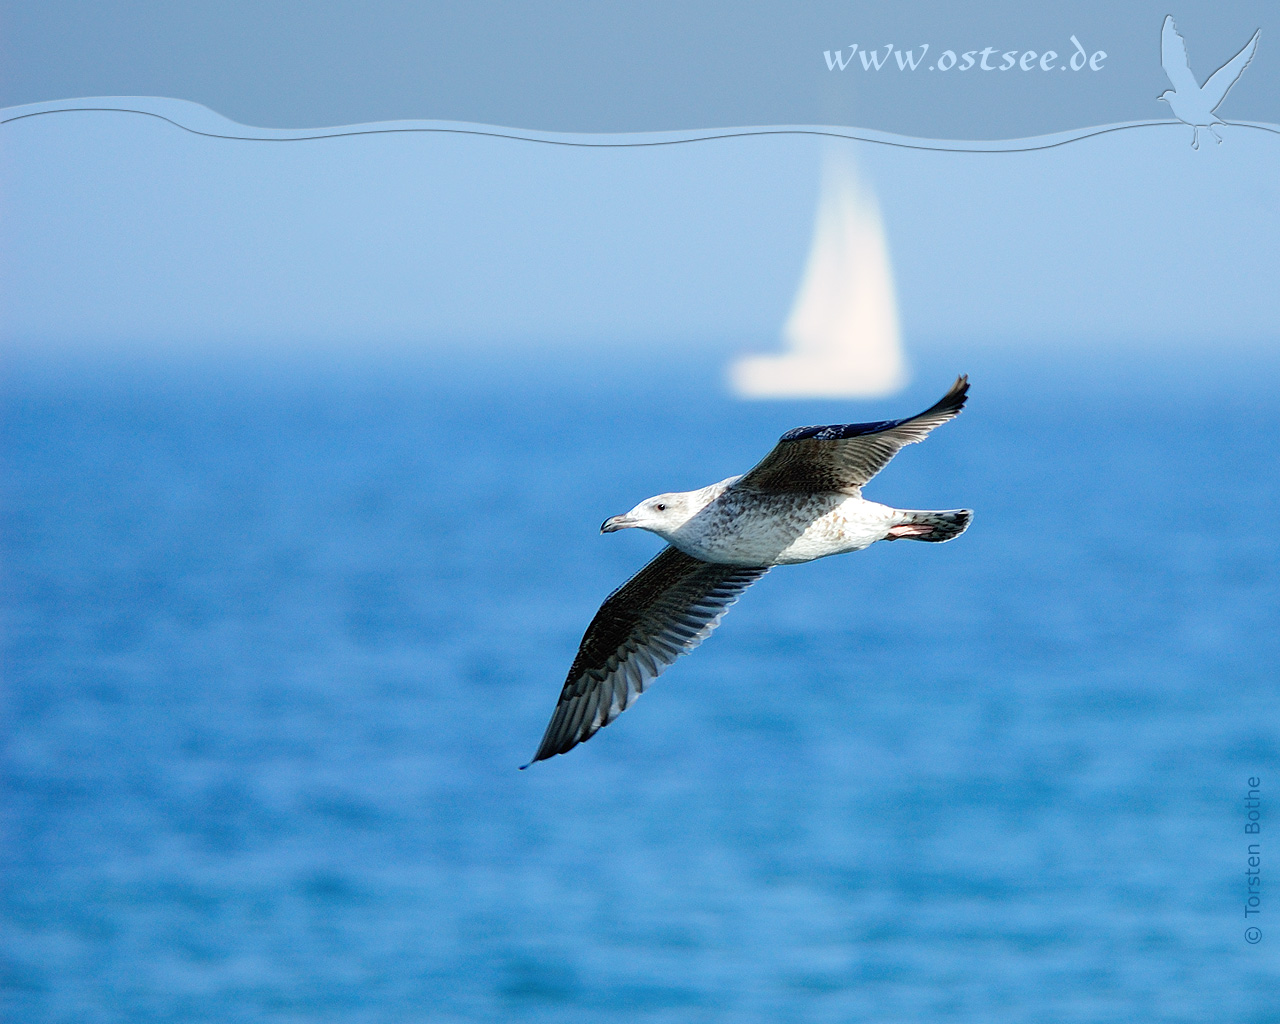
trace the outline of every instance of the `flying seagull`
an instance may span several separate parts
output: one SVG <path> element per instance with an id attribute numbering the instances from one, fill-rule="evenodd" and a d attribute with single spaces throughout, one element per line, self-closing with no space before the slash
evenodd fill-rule
<path id="1" fill-rule="evenodd" d="M 1161 63 L 1174 90 L 1165 90 L 1157 99 L 1168 103 L 1174 115 L 1184 123 L 1194 127 L 1192 148 L 1199 150 L 1199 130 L 1206 127 L 1220 144 L 1222 140 L 1213 127 L 1224 123 L 1214 113 L 1253 57 L 1260 34 L 1258 29 L 1243 49 L 1211 76 L 1201 88 L 1190 69 L 1185 42 L 1176 29 L 1172 15 L 1167 15 L 1163 23 L 1161 38 Z"/>
<path id="2" fill-rule="evenodd" d="M 937 404 L 911 418 L 870 423 L 801 427 L 784 433 L 772 451 L 749 472 L 693 491 L 659 494 L 602 523 L 602 534 L 635 527 L 655 533 L 670 545 L 604 601 L 585 633 L 533 763 L 566 752 L 618 717 L 677 657 L 694 649 L 709 635 L 743 591 L 777 565 L 794 564 L 865 548 L 876 541 L 904 539 L 943 543 L 966 531 L 972 510 L 926 511 L 902 510 L 862 499 L 861 490 L 905 445 L 922 441 L 931 430 L 959 414 L 967 398 L 968 379 L 962 375 Z"/>

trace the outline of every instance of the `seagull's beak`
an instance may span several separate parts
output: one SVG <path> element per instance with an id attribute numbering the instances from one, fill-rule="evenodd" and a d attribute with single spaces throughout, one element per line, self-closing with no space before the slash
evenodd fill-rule
<path id="1" fill-rule="evenodd" d="M 601 534 L 610 533 L 627 528 L 635 527 L 637 523 L 625 514 L 614 516 L 605 520 L 601 526 Z"/>

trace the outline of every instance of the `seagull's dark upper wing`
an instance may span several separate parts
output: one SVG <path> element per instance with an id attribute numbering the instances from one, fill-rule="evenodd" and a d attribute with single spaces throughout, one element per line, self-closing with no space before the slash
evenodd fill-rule
<path id="1" fill-rule="evenodd" d="M 931 430 L 956 416 L 964 405 L 969 385 L 966 376 L 961 376 L 938 403 L 918 415 L 906 419 L 867 423 L 796 428 L 784 434 L 773 450 L 733 486 L 769 492 L 811 492 L 834 491 L 854 494 L 889 462 L 903 446 L 923 440 Z"/>
<path id="2" fill-rule="evenodd" d="M 1188 97 L 1198 92 L 1200 87 L 1189 67 L 1189 61 L 1184 40 L 1176 29 L 1172 15 L 1167 15 L 1163 23 L 1161 35 L 1161 63 L 1170 82 L 1176 91 Z"/>
<path id="3" fill-rule="evenodd" d="M 669 546 L 605 600 L 585 633 L 548 726 L 532 763 L 567 751 L 613 721 L 659 675 L 681 655 L 695 649 L 715 628 L 725 613 L 747 587 L 768 572 L 767 567 L 739 567 L 706 563 Z"/>
<path id="4" fill-rule="evenodd" d="M 1241 51 L 1207 80 L 1202 91 L 1211 111 L 1215 110 L 1221 103 L 1230 89 L 1238 79 L 1250 62 L 1256 50 L 1260 31 L 1259 29 Z"/>

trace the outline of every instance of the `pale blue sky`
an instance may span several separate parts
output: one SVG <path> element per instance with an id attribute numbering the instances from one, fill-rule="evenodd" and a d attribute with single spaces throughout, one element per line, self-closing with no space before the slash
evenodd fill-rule
<path id="1" fill-rule="evenodd" d="M 584 150 L 464 136 L 396 135 L 285 143 L 238 142 L 195 137 L 160 122 L 131 115 L 76 113 L 12 123 L 4 132 L 4 333 L 18 346 L 213 348 L 274 343 L 352 347 L 574 343 L 637 345 L 680 339 L 757 349 L 773 346 L 800 275 L 809 239 L 824 142 L 794 137 L 738 139 L 641 150 Z M 1280 221 L 1280 134 L 1227 128 L 1224 143 L 1191 151 L 1189 127 L 1135 129 L 1027 155 L 930 153 L 848 142 L 882 204 L 908 346 L 957 339 L 998 343 L 1263 340 L 1276 337 L 1280 263 L 1273 258 Z"/>

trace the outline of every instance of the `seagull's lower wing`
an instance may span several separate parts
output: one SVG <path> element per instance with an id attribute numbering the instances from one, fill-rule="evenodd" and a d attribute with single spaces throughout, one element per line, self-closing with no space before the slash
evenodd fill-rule
<path id="1" fill-rule="evenodd" d="M 681 655 L 693 650 L 708 636 L 745 589 L 768 572 L 768 567 L 740 567 L 707 563 L 669 546 L 604 602 L 585 633 L 551 719 L 532 763 L 567 751 L 613 721 L 659 675 Z"/>
<path id="2" fill-rule="evenodd" d="M 960 376 L 942 399 L 918 415 L 900 420 L 796 428 L 783 435 L 773 450 L 756 466 L 736 483 L 736 487 L 768 492 L 843 492 L 855 494 L 906 445 L 921 441 L 936 427 L 958 415 L 964 405 L 969 387 L 967 376 Z"/>

